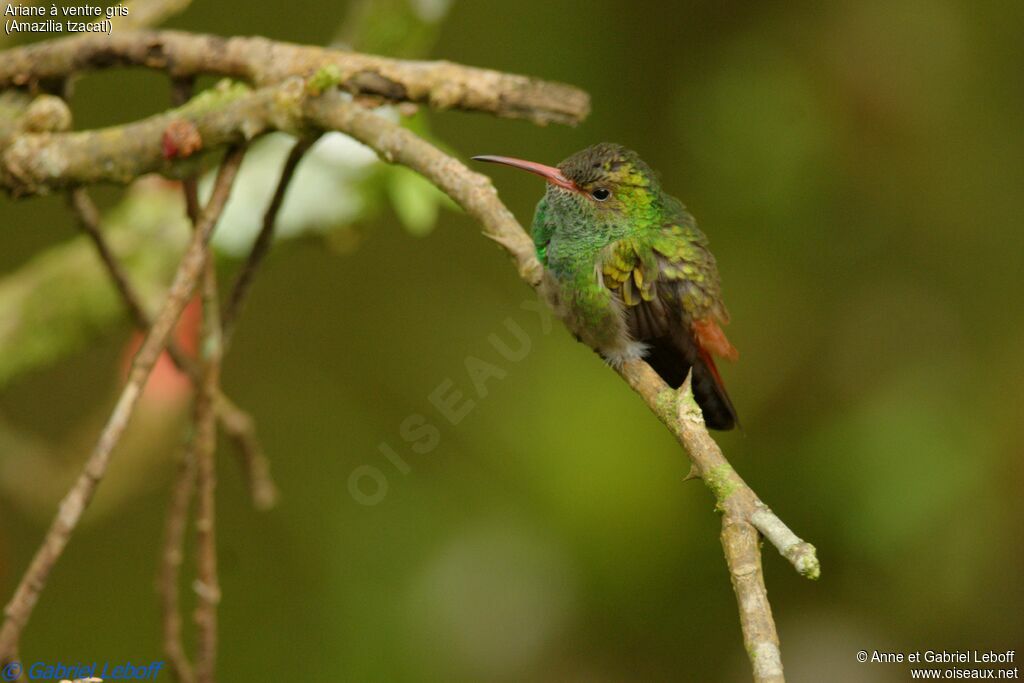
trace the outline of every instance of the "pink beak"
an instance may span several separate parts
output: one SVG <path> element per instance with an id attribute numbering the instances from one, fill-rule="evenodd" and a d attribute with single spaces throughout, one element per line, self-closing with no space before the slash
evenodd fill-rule
<path id="1" fill-rule="evenodd" d="M 552 184 L 573 191 L 580 191 L 573 181 L 569 179 L 557 168 L 538 163 L 505 156 L 479 155 L 472 157 L 473 160 L 501 164 L 521 169 L 542 177 Z"/>

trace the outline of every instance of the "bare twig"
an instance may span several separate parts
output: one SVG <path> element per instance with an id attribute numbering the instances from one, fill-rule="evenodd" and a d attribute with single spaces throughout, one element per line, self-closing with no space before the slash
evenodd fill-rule
<path id="1" fill-rule="evenodd" d="M 308 77 L 325 67 L 334 72 L 341 87 L 351 93 L 390 100 L 424 103 L 438 109 L 454 108 L 486 112 L 505 117 L 526 119 L 538 123 L 579 123 L 589 112 L 589 98 L 583 91 L 568 85 L 440 61 L 399 60 L 345 51 L 276 42 L 260 37 L 227 38 L 170 31 L 143 31 L 61 38 L 6 51 L 0 61 L 0 87 L 23 86 L 63 78 L 80 71 L 120 65 L 133 65 L 165 70 L 173 77 L 212 74 L 241 79 L 257 85 L 277 84 L 293 76 Z"/>
<path id="2" fill-rule="evenodd" d="M 165 542 L 159 576 L 163 627 L 164 650 L 168 657 L 172 671 L 179 683 L 194 683 L 196 675 L 182 640 L 182 622 L 179 583 L 184 554 L 184 544 L 190 504 L 195 491 L 197 472 L 197 451 L 206 444 L 199 441 L 199 424 L 206 420 L 212 404 L 205 397 L 208 365 L 193 368 L 192 381 L 197 390 L 194 418 L 195 424 L 189 438 L 174 484 L 166 520 Z M 187 215 L 195 231 L 197 227 L 201 208 L 198 196 L 197 170 L 181 181 Z M 174 106 L 181 106 L 191 98 L 194 90 L 194 77 L 172 79 L 171 101 Z M 204 267 L 204 296 L 213 259 L 209 257 Z M 200 553 L 206 551 L 201 546 Z"/>
<path id="3" fill-rule="evenodd" d="M 79 477 L 61 502 L 59 510 L 42 544 L 22 578 L 11 600 L 5 608 L 5 619 L 0 629 L 0 662 L 8 661 L 17 649 L 21 633 L 28 621 L 51 571 L 63 552 L 105 473 L 113 450 L 127 426 L 151 370 L 165 346 L 174 325 L 192 294 L 206 258 L 207 245 L 227 199 L 242 156 L 242 150 L 232 149 L 222 166 L 209 204 L 182 260 L 160 312 L 131 364 L 126 384 L 102 432 Z"/>
<path id="4" fill-rule="evenodd" d="M 162 619 L 163 648 L 173 674 L 179 683 L 194 683 L 194 673 L 182 641 L 182 622 L 179 585 L 184 553 L 184 544 L 190 503 L 194 492 L 196 474 L 195 451 L 195 435 L 193 431 L 182 453 L 172 487 L 165 524 L 164 538 L 157 581 Z"/>
<path id="5" fill-rule="evenodd" d="M 223 313 L 222 319 L 224 342 L 225 347 L 230 345 L 238 315 L 240 314 L 252 284 L 253 278 L 272 244 L 278 216 L 293 176 L 305 153 L 313 142 L 300 137 L 294 144 L 282 168 L 277 185 L 264 214 L 262 226 L 250 252 L 238 275 Z"/>
<path id="6" fill-rule="evenodd" d="M 218 634 L 217 629 L 220 592 L 217 564 L 215 509 L 216 470 L 215 463 L 216 441 L 216 403 L 219 389 L 222 342 L 216 275 L 213 259 L 208 259 L 204 268 L 202 287 L 203 322 L 201 339 L 202 355 L 202 380 L 197 395 L 194 414 L 195 449 L 197 469 L 196 554 L 197 577 L 194 585 L 198 600 L 194 616 L 197 627 L 198 643 L 196 651 L 195 679 L 197 683 L 213 683 L 216 663 Z"/>
<path id="7" fill-rule="evenodd" d="M 270 463 L 257 437 L 254 420 L 248 413 L 235 406 L 221 390 L 217 397 L 217 410 L 220 426 L 226 435 L 233 443 L 238 456 L 252 504 L 258 510 L 269 510 L 277 504 L 279 492 L 270 470 Z"/>
<path id="8" fill-rule="evenodd" d="M 198 179 L 194 173 L 182 181 L 183 194 L 185 201 L 186 213 L 194 225 L 197 222 L 200 211 L 200 202 L 198 196 Z"/>
<path id="9" fill-rule="evenodd" d="M 797 536 L 785 523 L 759 499 L 753 502 L 753 511 L 749 513 L 749 520 L 772 545 L 787 559 L 802 576 L 815 580 L 820 577 L 820 563 L 817 557 L 815 547 Z"/>
<path id="10" fill-rule="evenodd" d="M 149 329 L 151 323 L 149 317 L 118 259 L 109 246 L 101 231 L 101 218 L 98 209 L 85 189 L 77 188 L 68 193 L 69 204 L 81 228 L 91 240 L 122 300 L 134 325 L 141 330 Z M 179 349 L 174 349 L 175 363 L 183 370 L 188 367 L 190 359 Z M 176 345 L 173 339 L 168 339 L 168 350 Z"/>
<path id="11" fill-rule="evenodd" d="M 195 226 L 201 209 L 198 194 L 198 170 L 194 169 L 187 177 L 182 180 L 183 193 L 185 201 L 186 213 L 194 227 Z M 172 79 L 171 100 L 173 105 L 177 107 L 182 106 L 192 98 L 194 92 L 195 78 L 190 76 Z"/>
<path id="12" fill-rule="evenodd" d="M 668 387 L 646 362 L 635 360 L 623 364 L 617 371 L 676 437 L 688 455 L 695 470 L 715 496 L 718 508 L 723 512 L 722 542 L 739 607 L 741 626 L 756 682 L 783 681 L 779 642 L 763 579 L 757 529 L 765 530 L 765 535 L 804 577 L 817 578 L 821 570 L 812 545 L 800 540 L 766 507 L 730 465 L 706 429 L 688 382 L 677 392 Z M 411 167 L 439 187 L 483 225 L 484 234 L 498 243 L 508 252 L 525 282 L 542 291 L 541 267 L 535 256 L 532 241 L 499 199 L 490 181 L 406 130 L 332 94 L 310 103 L 306 115 L 322 128 L 342 130 L 376 150 L 383 159 Z"/>

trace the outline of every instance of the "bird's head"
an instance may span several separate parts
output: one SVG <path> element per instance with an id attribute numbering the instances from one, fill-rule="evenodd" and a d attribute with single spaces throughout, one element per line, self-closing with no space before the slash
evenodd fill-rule
<path id="1" fill-rule="evenodd" d="M 551 209 L 564 211 L 590 218 L 597 222 L 609 222 L 618 219 L 640 220 L 656 211 L 661 190 L 654 172 L 634 151 L 613 143 L 599 143 L 574 154 L 563 161 L 556 167 L 509 157 L 484 155 L 472 157 L 476 160 L 507 165 L 541 176 L 548 182 L 547 199 Z"/>

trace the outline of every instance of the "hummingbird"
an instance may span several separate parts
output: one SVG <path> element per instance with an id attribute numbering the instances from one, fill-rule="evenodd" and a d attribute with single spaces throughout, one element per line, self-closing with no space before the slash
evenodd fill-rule
<path id="1" fill-rule="evenodd" d="M 553 308 L 579 340 L 585 342 L 616 368 L 629 359 L 643 358 L 673 389 L 681 386 L 692 369 L 692 390 L 709 429 L 729 430 L 739 421 L 714 361 L 715 357 L 735 360 L 739 355 L 721 329 L 730 319 L 721 295 L 720 276 L 707 239 L 681 201 L 663 191 L 657 173 L 633 151 L 615 143 L 599 143 L 570 156 L 555 167 L 511 157 L 483 155 L 472 159 L 510 166 L 541 176 L 548 182 L 546 192 L 536 207 L 531 233 L 537 256 L 544 267 L 544 290 Z"/>

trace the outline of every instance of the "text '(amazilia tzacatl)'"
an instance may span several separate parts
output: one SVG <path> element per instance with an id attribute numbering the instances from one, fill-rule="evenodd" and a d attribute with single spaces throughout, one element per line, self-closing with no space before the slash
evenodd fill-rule
<path id="1" fill-rule="evenodd" d="M 538 257 L 545 268 L 546 288 L 551 303 L 573 333 L 615 366 L 631 358 L 643 358 L 671 387 L 679 388 L 692 367 L 692 389 L 709 428 L 727 430 L 737 425 L 737 415 L 713 360 L 715 356 L 733 360 L 739 356 L 721 328 L 730 318 L 721 297 L 719 272 L 707 240 L 681 202 L 663 191 L 656 173 L 634 152 L 616 144 L 600 143 L 572 155 L 556 167 L 502 156 L 475 156 L 475 160 L 504 164 L 539 175 L 549 183 L 545 194 L 537 206 L 531 232 Z"/>

